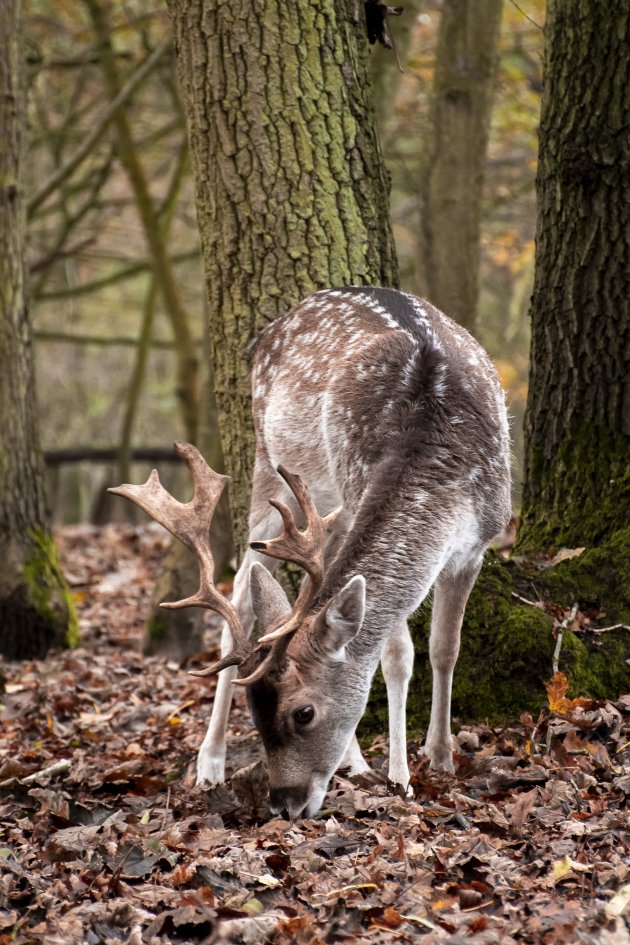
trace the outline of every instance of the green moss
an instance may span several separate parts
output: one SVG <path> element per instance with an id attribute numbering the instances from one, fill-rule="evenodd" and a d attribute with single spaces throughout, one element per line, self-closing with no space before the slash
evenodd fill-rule
<path id="1" fill-rule="evenodd" d="M 606 623 L 627 623 L 630 612 L 630 526 L 614 535 L 606 544 L 544 571 L 527 562 L 506 561 L 489 554 L 469 600 L 463 627 L 460 653 L 453 680 L 453 717 L 458 720 L 497 723 L 517 719 L 523 710 L 535 714 L 546 702 L 545 682 L 553 674 L 553 657 L 556 641 L 553 631 L 553 618 L 542 609 L 521 603 L 514 594 L 531 599 L 537 596 L 569 608 L 576 600 L 582 610 L 592 607 L 599 613 L 606 611 Z M 630 634 L 625 628 L 601 634 L 564 632 L 558 667 L 570 678 L 570 695 L 589 695 L 595 698 L 616 698 L 630 689 Z M 427 604 L 409 620 L 416 652 L 415 667 L 408 700 L 408 730 L 413 736 L 427 729 L 431 700 L 431 673 L 428 652 L 430 608 Z M 379 670 L 358 735 L 367 738 L 387 731 L 387 707 L 385 686 Z"/>
<path id="2" fill-rule="evenodd" d="M 543 589 L 547 598 L 568 606 L 578 600 L 582 609 L 589 608 L 605 612 L 607 624 L 620 623 L 630 624 L 630 524 L 614 533 L 599 546 L 587 549 L 580 555 L 561 562 L 553 568 L 543 573 Z"/>
<path id="3" fill-rule="evenodd" d="M 42 621 L 56 628 L 60 643 L 70 648 L 76 647 L 80 639 L 79 626 L 73 599 L 60 566 L 54 541 L 50 535 L 42 529 L 31 532 L 31 551 L 24 565 L 24 579 L 31 604 Z"/>
<path id="4" fill-rule="evenodd" d="M 168 631 L 168 623 L 167 618 L 158 613 L 151 616 L 147 622 L 147 634 L 152 641 L 162 641 L 167 637 Z"/>
<path id="5" fill-rule="evenodd" d="M 553 548 L 603 544 L 620 523 L 630 521 L 630 436 L 589 423 L 581 429 L 572 431 L 551 459 L 542 445 L 532 449 L 528 458 L 527 480 L 517 544 L 517 551 L 547 551 Z"/>
<path id="6" fill-rule="evenodd" d="M 602 635 L 565 633 L 560 658 L 560 667 L 570 680 L 570 696 L 582 695 L 598 699 L 612 698 L 628 691 L 630 673 L 627 662 L 630 655 L 630 632 L 621 628 Z"/>

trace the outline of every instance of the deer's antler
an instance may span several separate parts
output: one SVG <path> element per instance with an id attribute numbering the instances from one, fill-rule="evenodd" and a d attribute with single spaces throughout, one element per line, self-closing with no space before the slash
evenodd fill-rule
<path id="1" fill-rule="evenodd" d="M 228 477 L 214 472 L 196 448 L 190 444 L 175 443 L 175 450 L 186 463 L 192 475 L 194 486 L 194 497 L 187 503 L 181 503 L 165 490 L 155 468 L 144 485 L 125 484 L 107 491 L 131 500 L 180 540 L 197 558 L 200 575 L 200 587 L 194 595 L 183 600 L 161 603 L 162 607 L 174 609 L 190 606 L 199 606 L 218 612 L 226 621 L 232 634 L 233 646 L 231 652 L 210 667 L 192 674 L 200 677 L 217 673 L 229 666 L 241 664 L 251 652 L 252 647 L 242 628 L 239 616 L 229 600 L 217 591 L 213 581 L 214 563 L 209 542 L 209 530 L 212 517 Z"/>
<path id="2" fill-rule="evenodd" d="M 272 648 L 265 658 L 250 675 L 235 679 L 234 684 L 249 685 L 260 679 L 283 657 L 291 637 L 300 626 L 322 584 L 324 572 L 324 557 L 327 528 L 333 524 L 341 511 L 341 507 L 323 517 L 319 515 L 307 487 L 299 475 L 288 472 L 282 465 L 277 470 L 292 491 L 304 516 L 306 526 L 303 532 L 298 529 L 291 509 L 284 503 L 270 499 L 270 504 L 280 513 L 284 526 L 280 536 L 266 541 L 255 541 L 250 543 L 251 548 L 275 558 L 292 562 L 303 568 L 307 573 L 289 618 L 280 625 L 266 632 L 258 641 L 258 646 L 272 643 Z"/>

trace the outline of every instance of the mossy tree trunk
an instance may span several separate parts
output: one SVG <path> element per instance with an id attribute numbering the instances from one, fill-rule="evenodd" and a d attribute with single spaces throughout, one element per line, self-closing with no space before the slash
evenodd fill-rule
<path id="1" fill-rule="evenodd" d="M 196 185 L 198 215 L 205 269 L 220 425 L 227 470 L 232 477 L 230 496 L 237 540 L 241 547 L 245 537 L 253 458 L 250 388 L 246 349 L 258 331 L 305 295 L 324 287 L 346 284 L 396 284 L 397 269 L 388 211 L 388 185 L 376 138 L 367 53 L 364 5 L 350 0 L 297 0 L 291 4 L 272 0 L 253 6 L 244 0 L 168 0 L 174 27 L 180 80 L 183 88 Z"/>
<path id="2" fill-rule="evenodd" d="M 1 0 L 0 5 L 0 219 L 0 563 L 0 652 L 8 658 L 29 658 L 43 655 L 53 645 L 72 643 L 76 637 L 77 627 L 71 600 L 58 563 L 54 544 L 46 526 L 42 459 L 36 429 L 31 334 L 25 285 L 24 247 L 25 225 L 22 183 L 22 164 L 25 111 L 21 25 L 21 5 L 19 0 Z"/>
<path id="3" fill-rule="evenodd" d="M 551 0 L 548 8 L 539 167 L 537 178 L 538 218 L 535 281 L 531 308 L 532 340 L 529 394 L 525 430 L 526 463 L 522 518 L 518 541 L 520 549 L 546 550 L 553 546 L 596 546 L 630 520 L 630 285 L 628 267 L 628 234 L 630 230 L 630 76 L 627 66 L 627 43 L 630 30 L 630 0 L 611 5 L 599 0 Z"/>
<path id="4" fill-rule="evenodd" d="M 420 188 L 422 197 L 421 236 L 421 268 L 424 291 L 430 301 L 470 330 L 474 325 L 478 298 L 481 206 L 493 88 L 498 56 L 498 42 L 503 0 L 444 0 L 439 29 L 431 112 L 432 133 L 428 141 Z"/>

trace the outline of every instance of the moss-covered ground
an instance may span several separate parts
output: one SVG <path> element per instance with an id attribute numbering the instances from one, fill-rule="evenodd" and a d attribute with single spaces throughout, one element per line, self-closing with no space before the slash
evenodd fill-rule
<path id="1" fill-rule="evenodd" d="M 51 535 L 43 530 L 34 530 L 24 537 L 4 544 L 2 557 L 5 570 L 0 577 L 0 653 L 8 659 L 26 659 L 42 657 L 52 647 L 76 647 L 79 641 L 79 628 L 73 599 L 60 567 L 55 543 Z"/>
<path id="2" fill-rule="evenodd" d="M 550 567 L 548 563 L 524 559 L 506 560 L 490 552 L 467 605 L 460 652 L 453 683 L 453 718 L 462 722 L 487 720 L 494 723 L 517 719 L 522 711 L 537 713 L 545 702 L 544 682 L 553 675 L 553 656 L 556 645 L 554 617 L 551 612 L 569 611 L 574 603 L 578 603 L 580 632 L 564 631 L 558 666 L 570 680 L 570 694 L 613 699 L 630 690 L 630 631 L 624 627 L 599 634 L 588 630 L 589 620 L 593 628 L 619 624 L 630 625 L 630 525 L 614 533 L 604 544 Z M 427 728 L 431 697 L 431 674 L 428 653 L 431 606 L 429 601 L 409 620 L 416 651 L 415 667 L 408 700 L 408 731 L 414 735 Z M 385 687 L 379 670 L 358 735 L 364 737 L 387 731 L 387 708 Z M 532 607 L 521 599 L 545 605 Z"/>
<path id="3" fill-rule="evenodd" d="M 77 647 L 79 640 L 79 627 L 73 599 L 60 566 L 56 545 L 51 535 L 43 530 L 35 530 L 31 533 L 30 552 L 24 566 L 24 577 L 30 604 L 42 622 L 49 625 L 51 639 L 72 648 Z"/>

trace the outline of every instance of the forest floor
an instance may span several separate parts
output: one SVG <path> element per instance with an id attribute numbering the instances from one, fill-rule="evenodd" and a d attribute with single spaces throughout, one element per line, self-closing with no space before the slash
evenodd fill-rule
<path id="1" fill-rule="evenodd" d="M 381 738 L 369 750 L 374 776 L 333 780 L 324 811 L 314 818 L 293 823 L 269 817 L 260 748 L 240 692 L 231 718 L 229 756 L 233 778 L 208 793 L 194 788 L 194 759 L 209 717 L 215 682 L 191 677 L 176 664 L 140 655 L 143 616 L 164 549 L 163 533 L 152 527 L 111 526 L 101 530 L 84 527 L 65 529 L 59 536 L 63 561 L 76 598 L 83 634 L 79 650 L 52 653 L 46 661 L 4 664 L 4 693 L 0 697 L 0 943 L 76 943 L 259 942 L 311 944 L 326 942 L 521 943 L 600 943 L 618 945 L 630 942 L 630 694 L 615 703 L 576 704 L 564 698 L 561 678 L 550 692 L 550 709 L 534 720 L 525 715 L 507 727 L 466 726 L 459 732 L 456 777 L 431 773 L 415 742 L 409 748 L 416 800 L 406 801 L 389 792 L 383 774 L 387 745 Z M 208 650 L 216 651 L 216 631 L 209 627 Z"/>

